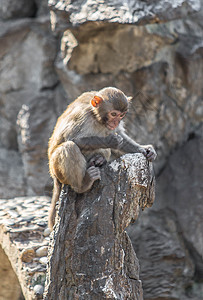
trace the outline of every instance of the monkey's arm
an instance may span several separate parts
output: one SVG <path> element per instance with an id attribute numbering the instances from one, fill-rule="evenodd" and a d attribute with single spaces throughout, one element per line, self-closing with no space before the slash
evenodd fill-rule
<path id="1" fill-rule="evenodd" d="M 118 132 L 121 137 L 123 138 L 123 142 L 118 148 L 118 150 L 124 153 L 140 153 L 144 154 L 146 158 L 150 161 L 156 160 L 155 159 L 157 155 L 155 150 L 153 146 L 151 145 L 141 145 L 137 143 L 133 140 L 126 134 L 125 134 L 124 130 L 122 130 Z"/>
<path id="2" fill-rule="evenodd" d="M 90 150 L 105 149 L 109 148 L 116 149 L 122 144 L 123 140 L 121 136 L 113 134 L 111 134 L 106 137 L 99 137 L 95 136 L 78 138 L 73 139 L 73 142 L 82 150 Z"/>

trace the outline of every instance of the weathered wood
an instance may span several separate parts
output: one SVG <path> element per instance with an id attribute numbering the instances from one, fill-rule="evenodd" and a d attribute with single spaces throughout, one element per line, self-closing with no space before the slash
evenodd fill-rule
<path id="1" fill-rule="evenodd" d="M 154 198 L 154 181 L 151 163 L 148 163 L 142 154 L 128 154 L 113 162 L 101 169 L 102 180 L 95 183 L 91 191 L 83 194 L 77 194 L 65 186 L 60 197 L 59 210 L 55 230 L 53 231 L 51 243 L 49 251 L 49 258 L 47 279 L 45 287 L 44 299 L 48 300 L 71 299 L 89 300 L 102 299 L 143 299 L 141 282 L 139 279 L 139 263 L 129 238 L 125 230 L 132 220 L 136 220 L 138 216 L 140 206 L 142 209 L 152 205 Z"/>

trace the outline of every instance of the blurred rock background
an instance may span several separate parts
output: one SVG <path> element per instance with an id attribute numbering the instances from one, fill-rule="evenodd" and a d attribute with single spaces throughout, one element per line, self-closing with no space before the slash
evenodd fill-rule
<path id="1" fill-rule="evenodd" d="M 51 182 L 48 171 L 47 152 L 47 144 L 57 118 L 71 101 L 84 91 L 101 89 L 106 86 L 115 86 L 134 98 L 126 122 L 126 131 L 141 144 L 153 143 L 158 153 L 158 158 L 154 165 L 157 181 L 157 194 L 154 206 L 141 214 L 139 221 L 130 227 L 129 231 L 133 244 L 141 265 L 141 278 L 143 282 L 145 299 L 203 299 L 203 140 L 203 0 L 172 1 L 114 0 L 109 1 L 83 0 L 70 1 L 66 0 L 49 0 L 49 8 L 46 0 L 0 0 L 0 198 L 9 198 L 26 195 L 47 195 L 51 189 Z"/>

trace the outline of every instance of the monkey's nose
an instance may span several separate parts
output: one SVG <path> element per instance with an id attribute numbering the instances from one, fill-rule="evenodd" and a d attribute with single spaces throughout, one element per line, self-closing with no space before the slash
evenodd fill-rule
<path id="1" fill-rule="evenodd" d="M 115 119 L 114 121 L 114 125 L 117 126 L 119 125 L 120 121 L 121 120 Z"/>

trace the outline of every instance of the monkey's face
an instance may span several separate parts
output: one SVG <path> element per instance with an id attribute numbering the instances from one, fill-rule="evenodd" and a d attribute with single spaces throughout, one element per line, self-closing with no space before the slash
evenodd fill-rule
<path id="1" fill-rule="evenodd" d="M 111 130 L 115 130 L 119 124 L 121 120 L 125 117 L 126 113 L 127 112 L 121 112 L 117 110 L 113 110 L 109 112 L 108 111 L 107 116 L 106 127 Z"/>

